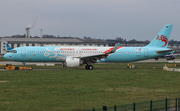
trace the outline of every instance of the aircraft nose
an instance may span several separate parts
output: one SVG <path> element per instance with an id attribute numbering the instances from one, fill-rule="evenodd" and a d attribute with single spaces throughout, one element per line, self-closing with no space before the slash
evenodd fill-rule
<path id="1" fill-rule="evenodd" d="M 5 54 L 4 57 L 6 60 L 10 60 L 11 59 L 11 55 L 9 54 Z"/>

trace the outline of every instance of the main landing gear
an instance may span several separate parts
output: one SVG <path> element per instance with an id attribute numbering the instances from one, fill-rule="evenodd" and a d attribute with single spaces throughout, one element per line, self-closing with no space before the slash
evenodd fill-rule
<path id="1" fill-rule="evenodd" d="M 85 69 L 89 70 L 93 70 L 95 68 L 91 65 L 87 65 L 86 64 Z"/>
<path id="2" fill-rule="evenodd" d="M 25 62 L 22 62 L 23 66 L 24 68 L 25 66 Z"/>

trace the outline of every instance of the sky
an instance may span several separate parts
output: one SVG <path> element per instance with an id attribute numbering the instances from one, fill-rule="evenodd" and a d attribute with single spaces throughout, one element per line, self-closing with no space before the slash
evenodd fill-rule
<path id="1" fill-rule="evenodd" d="M 25 28 L 31 25 L 34 25 L 30 31 L 31 36 L 40 36 L 40 30 L 43 29 L 42 33 L 52 35 L 63 37 L 78 37 L 83 38 L 84 36 L 93 38 L 102 39 L 114 39 L 117 37 L 121 37 L 124 39 L 129 40 L 133 39 L 140 40 L 152 40 L 164 26 L 166 24 L 173 24 L 173 27 L 170 40 L 171 39 L 180 41 L 180 4 L 180 0 L 1 0 L 0 5 L 0 37 L 9 36 L 20 34 L 21 35 L 25 34 Z"/>

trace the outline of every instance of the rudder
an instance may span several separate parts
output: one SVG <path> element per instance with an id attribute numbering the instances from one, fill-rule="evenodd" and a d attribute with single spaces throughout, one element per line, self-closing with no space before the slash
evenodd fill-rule
<path id="1" fill-rule="evenodd" d="M 167 48 L 169 39 L 170 39 L 170 36 L 173 24 L 172 26 L 172 24 L 168 24 L 163 27 L 163 28 L 158 34 L 147 46 L 148 47 L 158 47 Z"/>
<path id="2" fill-rule="evenodd" d="M 6 43 L 7 50 L 12 50 L 10 46 L 7 44 Z"/>

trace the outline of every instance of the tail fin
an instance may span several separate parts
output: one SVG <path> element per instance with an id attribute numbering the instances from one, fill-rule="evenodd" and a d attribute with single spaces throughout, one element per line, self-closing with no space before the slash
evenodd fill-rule
<path id="1" fill-rule="evenodd" d="M 6 43 L 7 51 L 11 51 L 12 50 L 10 46 L 7 44 Z"/>
<path id="2" fill-rule="evenodd" d="M 163 27 L 163 28 L 158 34 L 147 46 L 148 47 L 158 47 L 167 48 L 169 39 L 170 37 L 171 32 L 173 24 L 172 26 L 172 24 L 168 24 Z"/>

